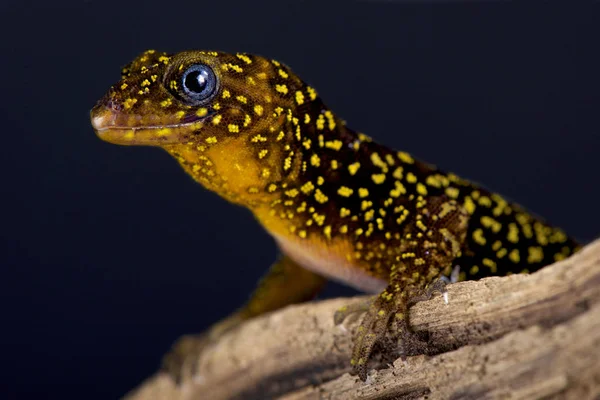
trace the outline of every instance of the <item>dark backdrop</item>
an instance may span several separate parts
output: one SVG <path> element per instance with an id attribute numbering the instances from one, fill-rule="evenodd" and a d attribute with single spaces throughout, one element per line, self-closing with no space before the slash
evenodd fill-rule
<path id="1" fill-rule="evenodd" d="M 600 233 L 598 158 L 600 145 L 598 49 L 600 11 L 598 2 L 436 2 L 364 1 L 360 3 L 220 1 L 28 1 L 4 0 L 0 6 L 0 170 L 1 182 L 0 283 L 2 334 L 0 398 L 58 397 L 65 398 L 110 399 L 118 397 L 154 371 L 171 342 L 183 333 L 200 331 L 241 304 L 276 254 L 275 245 L 245 210 L 231 206 L 194 183 L 167 154 L 157 149 L 119 147 L 98 141 L 90 127 L 88 111 L 109 86 L 119 77 L 120 67 L 146 48 L 170 51 L 201 49 L 254 52 L 284 61 L 319 90 L 325 101 L 354 127 L 381 141 L 484 184 L 526 205 L 585 242 Z M 330 286 L 327 295 L 343 293 L 339 286 Z"/>

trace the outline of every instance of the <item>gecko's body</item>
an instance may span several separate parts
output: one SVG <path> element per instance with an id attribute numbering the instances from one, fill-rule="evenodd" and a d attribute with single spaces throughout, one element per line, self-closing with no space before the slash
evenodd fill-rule
<path id="1" fill-rule="evenodd" d="M 279 62 L 247 54 L 229 54 L 214 52 L 189 52 L 169 55 L 148 50 L 123 70 L 123 77 L 92 110 L 93 125 L 101 139 L 120 144 L 151 145 L 165 148 L 197 182 L 228 200 L 249 208 L 264 228 L 275 238 L 283 256 L 272 268 L 249 303 L 220 326 L 225 329 L 243 319 L 311 297 L 322 286 L 322 276 L 340 281 L 362 290 L 381 294 L 373 301 L 356 336 L 353 363 L 357 372 L 365 378 L 367 361 L 376 342 L 384 336 L 393 320 L 403 330 L 408 300 L 423 293 L 427 286 L 458 264 L 462 268 L 461 279 L 477 279 L 485 276 L 532 271 L 570 255 L 578 245 L 561 231 L 484 188 L 419 161 L 407 153 L 392 150 L 351 129 L 326 107 L 314 90 Z"/>

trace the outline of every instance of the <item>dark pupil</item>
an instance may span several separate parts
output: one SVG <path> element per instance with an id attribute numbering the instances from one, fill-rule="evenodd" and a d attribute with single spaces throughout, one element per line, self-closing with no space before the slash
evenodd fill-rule
<path id="1" fill-rule="evenodd" d="M 200 94 L 206 89 L 207 85 L 207 75 L 206 71 L 197 70 L 199 71 L 193 71 L 187 74 L 186 78 L 184 83 L 186 87 L 190 92 Z"/>

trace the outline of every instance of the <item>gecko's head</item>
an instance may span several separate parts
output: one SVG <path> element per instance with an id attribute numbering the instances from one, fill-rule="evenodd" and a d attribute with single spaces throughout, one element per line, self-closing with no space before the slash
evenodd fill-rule
<path id="1" fill-rule="evenodd" d="M 91 111 L 92 124 L 98 136 L 108 142 L 126 145 L 150 145 L 164 148 L 175 157 L 194 178 L 209 188 L 217 191 L 236 201 L 230 193 L 261 191 L 270 182 L 283 179 L 286 145 L 295 133 L 289 126 L 293 116 L 297 125 L 301 112 L 306 115 L 306 107 L 317 99 L 314 90 L 306 85 L 285 66 L 275 61 L 248 54 L 231 54 L 203 51 L 191 51 L 170 55 L 150 50 L 145 52 L 123 69 L 121 80 L 113 86 Z"/>

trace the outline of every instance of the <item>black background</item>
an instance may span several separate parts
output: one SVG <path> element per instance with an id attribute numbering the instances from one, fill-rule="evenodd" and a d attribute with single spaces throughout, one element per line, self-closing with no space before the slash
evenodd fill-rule
<path id="1" fill-rule="evenodd" d="M 4 399 L 40 397 L 111 399 L 123 394 L 155 370 L 163 353 L 180 334 L 200 331 L 244 302 L 259 276 L 276 257 L 275 245 L 245 210 L 231 206 L 194 183 L 166 153 L 154 148 L 117 147 L 97 140 L 89 124 L 89 109 L 119 76 L 120 67 L 146 48 L 170 51 L 201 49 L 254 52 L 284 61 L 317 89 L 327 103 L 352 126 L 383 142 L 479 182 L 514 199 L 586 242 L 599 234 L 598 152 L 600 147 L 598 41 L 600 37 L 600 8 L 598 3 L 393 1 L 334 2 L 178 1 L 3 1 L 0 6 L 0 169 L 1 185 L 0 282 L 2 334 L 0 397 Z M 332 284 L 326 294 L 352 293 Z"/>

